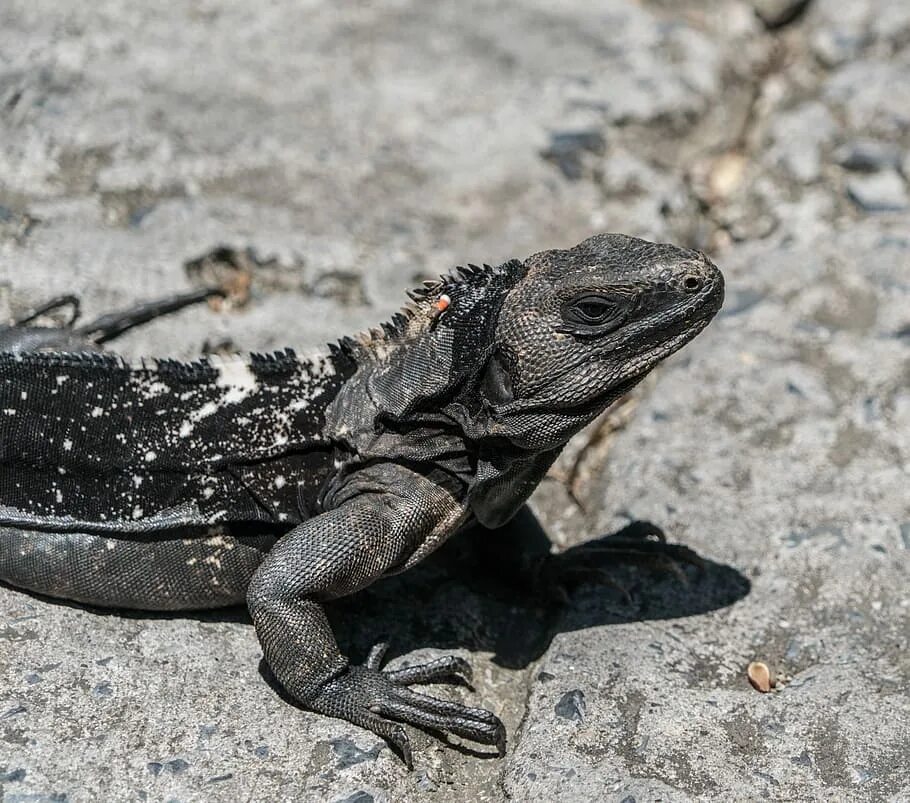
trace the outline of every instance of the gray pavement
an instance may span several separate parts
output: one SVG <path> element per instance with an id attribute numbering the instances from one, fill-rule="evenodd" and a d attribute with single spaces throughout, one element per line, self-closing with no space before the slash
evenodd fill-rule
<path id="1" fill-rule="evenodd" d="M 910 800 L 910 20 L 905 0 L 560 2 L 209 2 L 158 4 L 113 0 L 87 4 L 7 0 L 0 4 L 0 316 L 11 316 L 61 292 L 80 294 L 87 317 L 204 281 L 192 261 L 238 260 L 252 277 L 249 303 L 186 311 L 125 336 L 118 347 L 126 353 L 191 357 L 204 348 L 308 348 L 383 320 L 402 303 L 403 289 L 461 262 L 491 262 L 577 242 L 597 230 L 621 231 L 706 249 L 727 274 L 729 297 L 718 321 L 616 411 L 576 438 L 531 503 L 558 548 L 616 529 L 631 517 L 652 520 L 709 561 L 703 575 L 618 566 L 615 587 L 582 586 L 563 609 L 501 586 L 494 567 L 479 566 L 468 542 L 453 542 L 415 570 L 337 604 L 331 613 L 350 655 L 360 659 L 378 635 L 391 639 L 395 663 L 455 652 L 473 660 L 476 687 L 449 693 L 499 712 L 509 728 L 509 753 L 501 760 L 412 731 L 416 768 L 411 774 L 372 733 L 290 707 L 261 677 L 259 644 L 243 611 L 191 616 L 127 615 L 64 605 L 0 586 L 0 801 L 106 800 L 551 801 Z M 754 659 L 769 664 L 778 683 L 768 695 L 750 687 L 745 668 Z"/>

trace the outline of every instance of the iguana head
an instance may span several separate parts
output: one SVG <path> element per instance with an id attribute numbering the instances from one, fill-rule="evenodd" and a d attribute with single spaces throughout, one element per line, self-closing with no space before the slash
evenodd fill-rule
<path id="1" fill-rule="evenodd" d="M 547 251 L 530 256 L 523 264 L 523 276 L 506 295 L 498 314 L 491 351 L 479 385 L 487 417 L 487 431 L 525 449 L 540 450 L 556 447 L 644 377 L 659 362 L 694 338 L 714 316 L 723 301 L 724 283 L 721 273 L 702 253 L 615 234 L 602 234 L 590 238 L 571 249 Z"/>
<path id="2" fill-rule="evenodd" d="M 465 268 L 412 294 L 414 303 L 382 328 L 341 343 L 363 369 L 360 380 L 349 383 L 330 418 L 337 423 L 363 417 L 357 448 L 364 454 L 371 453 L 375 433 L 420 431 L 423 437 L 440 426 L 447 433 L 453 420 L 470 441 L 507 445 L 510 450 L 539 452 L 555 449 L 639 380 L 658 362 L 682 346 L 704 328 L 722 304 L 723 279 L 718 269 L 701 253 L 614 234 L 595 236 L 568 250 L 546 251 L 496 267 Z M 418 453 L 430 455 L 448 446 L 421 441 Z M 411 449 L 410 439 L 401 439 L 396 448 Z M 390 450 L 385 440 L 377 455 Z"/>

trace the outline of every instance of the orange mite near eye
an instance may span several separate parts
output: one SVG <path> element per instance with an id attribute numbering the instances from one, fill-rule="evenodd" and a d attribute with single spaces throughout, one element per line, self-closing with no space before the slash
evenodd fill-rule
<path id="1" fill-rule="evenodd" d="M 451 298 L 447 295 L 441 295 L 434 305 L 437 312 L 440 313 L 444 312 L 451 304 Z"/>

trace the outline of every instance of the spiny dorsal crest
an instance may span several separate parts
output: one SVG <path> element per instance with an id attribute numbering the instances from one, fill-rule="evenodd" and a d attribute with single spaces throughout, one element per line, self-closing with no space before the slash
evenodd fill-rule
<path id="1" fill-rule="evenodd" d="M 451 273 L 441 275 L 438 279 L 425 281 L 422 286 L 405 292 L 410 301 L 391 317 L 389 321 L 353 336 L 343 338 L 338 345 L 342 350 L 356 352 L 364 349 L 368 352 L 377 353 L 381 351 L 381 347 L 406 342 L 434 326 L 446 314 L 457 314 L 460 306 L 470 295 L 484 292 L 494 284 L 509 285 L 523 275 L 524 267 L 520 260 L 511 260 L 498 266 L 470 264 L 456 267 Z"/>

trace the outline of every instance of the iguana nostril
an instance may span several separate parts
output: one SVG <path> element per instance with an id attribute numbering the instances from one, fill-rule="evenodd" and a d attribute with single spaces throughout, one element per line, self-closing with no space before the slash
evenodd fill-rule
<path id="1" fill-rule="evenodd" d="M 691 274 L 686 276 L 683 283 L 684 290 L 689 293 L 696 292 L 701 289 L 703 283 L 701 278 Z"/>

